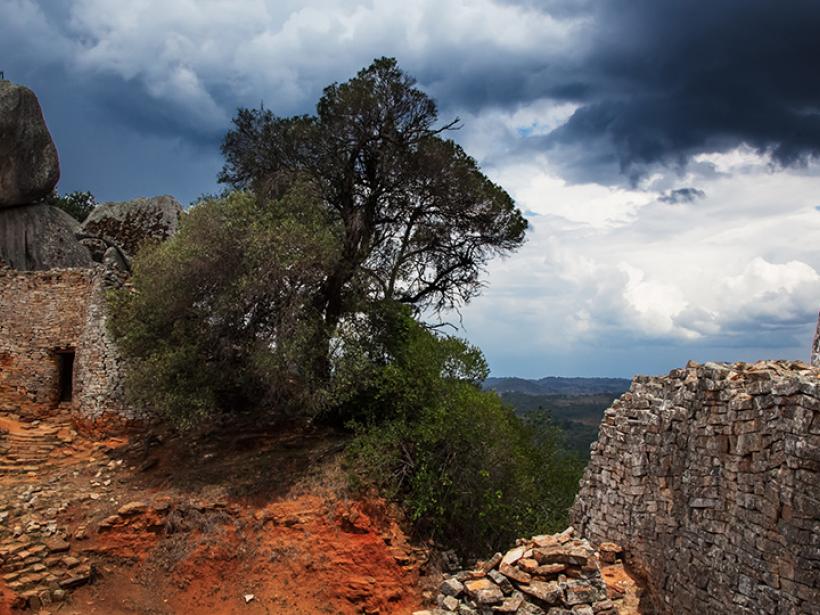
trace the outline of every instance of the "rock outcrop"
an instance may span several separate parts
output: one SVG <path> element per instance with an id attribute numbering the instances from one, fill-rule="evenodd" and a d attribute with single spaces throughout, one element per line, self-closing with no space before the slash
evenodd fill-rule
<path id="1" fill-rule="evenodd" d="M 177 231 L 180 219 L 184 212 L 178 201 L 170 196 L 165 195 L 148 198 L 140 198 L 130 201 L 104 203 L 95 208 L 83 224 L 83 232 L 89 235 L 102 237 L 123 249 L 126 254 L 133 256 L 146 241 L 162 241 L 170 237 Z"/>
<path id="2" fill-rule="evenodd" d="M 820 371 L 798 362 L 761 362 L 753 364 L 691 364 L 664 377 L 637 377 L 629 390 L 606 411 L 572 514 L 572 522 L 582 535 L 594 542 L 612 539 L 625 547 L 627 564 L 644 577 L 649 599 L 659 614 L 730 613 L 741 615 L 764 614 L 820 614 Z"/>
<path id="3" fill-rule="evenodd" d="M 88 267 L 92 264 L 90 252 L 76 240 L 75 233 L 80 230 L 79 224 L 65 212 L 49 205 L 36 203 L 54 190 L 60 174 L 57 151 L 46 125 L 37 97 L 29 88 L 0 80 L 0 261 L 17 270 L 42 270 L 55 268 Z"/>
<path id="4" fill-rule="evenodd" d="M 60 172 L 57 151 L 47 127 L 36 95 L 28 88 L 5 81 L 0 81 L 0 208 L 34 203 L 51 192 L 59 180 Z"/>
<path id="5" fill-rule="evenodd" d="M 65 212 L 55 207 L 43 204 L 0 209 L 0 261 L 17 270 L 33 271 L 59 268 L 90 267 L 92 263 L 91 255 L 87 249 L 77 241 L 75 235 L 80 229 L 79 223 Z"/>

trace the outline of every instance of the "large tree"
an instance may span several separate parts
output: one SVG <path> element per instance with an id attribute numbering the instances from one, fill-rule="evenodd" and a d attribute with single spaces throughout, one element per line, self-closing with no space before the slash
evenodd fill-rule
<path id="1" fill-rule="evenodd" d="M 318 194 L 338 230 L 341 248 L 314 303 L 323 317 L 326 335 L 331 335 L 345 314 L 359 311 L 363 301 L 388 300 L 409 304 L 417 310 L 441 311 L 468 302 L 481 288 L 480 276 L 490 258 L 515 250 L 524 240 L 527 223 L 509 195 L 481 172 L 475 161 L 443 133 L 455 128 L 458 120 L 439 126 L 436 105 L 392 59 L 381 57 L 346 83 L 329 85 L 318 102 L 316 114 L 283 118 L 266 109 L 240 109 L 221 147 L 226 161 L 219 180 L 239 189 L 252 189 L 262 201 L 278 202 L 294 182 L 308 182 Z"/>

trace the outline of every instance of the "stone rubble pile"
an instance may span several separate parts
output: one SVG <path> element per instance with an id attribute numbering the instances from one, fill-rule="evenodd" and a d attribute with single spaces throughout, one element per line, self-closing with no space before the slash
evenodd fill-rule
<path id="1" fill-rule="evenodd" d="M 611 539 L 625 546 L 629 567 L 643 578 L 651 606 L 660 614 L 731 613 L 741 615 L 780 614 L 803 615 L 820 613 L 820 369 L 792 361 L 762 361 L 752 364 L 691 363 L 662 377 L 637 377 L 629 390 L 606 411 L 570 518 L 574 526 L 592 542 Z"/>
<path id="2" fill-rule="evenodd" d="M 618 613 L 615 605 L 607 596 L 607 590 L 601 574 L 599 555 L 587 540 L 576 538 L 572 527 L 559 534 L 538 536 L 517 541 L 517 545 L 505 554 L 497 553 L 487 561 L 479 563 L 475 569 L 460 572 L 445 579 L 436 600 L 437 608 L 430 611 L 419 611 L 413 615 L 489 615 L 504 614 L 527 615 L 614 615 Z M 604 558 L 613 560 L 620 547 L 611 543 Z"/>

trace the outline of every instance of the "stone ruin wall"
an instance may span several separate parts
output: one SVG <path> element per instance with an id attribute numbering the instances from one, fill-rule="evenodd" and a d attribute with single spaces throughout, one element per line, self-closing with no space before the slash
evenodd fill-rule
<path id="1" fill-rule="evenodd" d="M 606 412 L 571 515 L 574 526 L 595 543 L 610 540 L 621 543 L 634 570 L 645 579 L 651 605 L 658 614 L 710 613 L 807 615 L 820 613 L 820 371 L 801 363 L 763 362 L 754 364 L 691 364 L 664 377 L 640 377 Z"/>
<path id="2" fill-rule="evenodd" d="M 125 418 L 134 418 L 124 404 L 120 358 L 106 328 L 104 269 L 98 267 L 87 269 L 66 269 L 42 271 L 18 271 L 0 267 L 0 412 L 9 412 L 29 416 L 39 416 L 52 411 L 60 405 L 60 394 L 57 350 L 73 349 L 75 353 L 72 402 L 65 402 L 77 416 L 87 419 L 96 419 L 106 414 L 113 414 Z"/>

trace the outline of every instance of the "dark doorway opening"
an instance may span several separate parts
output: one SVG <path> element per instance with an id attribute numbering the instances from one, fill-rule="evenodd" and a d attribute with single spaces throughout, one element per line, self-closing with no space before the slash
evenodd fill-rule
<path id="1" fill-rule="evenodd" d="M 73 395 L 73 377 L 75 354 L 74 350 L 64 350 L 57 353 L 59 376 L 59 382 L 60 402 L 68 402 L 72 401 Z"/>

